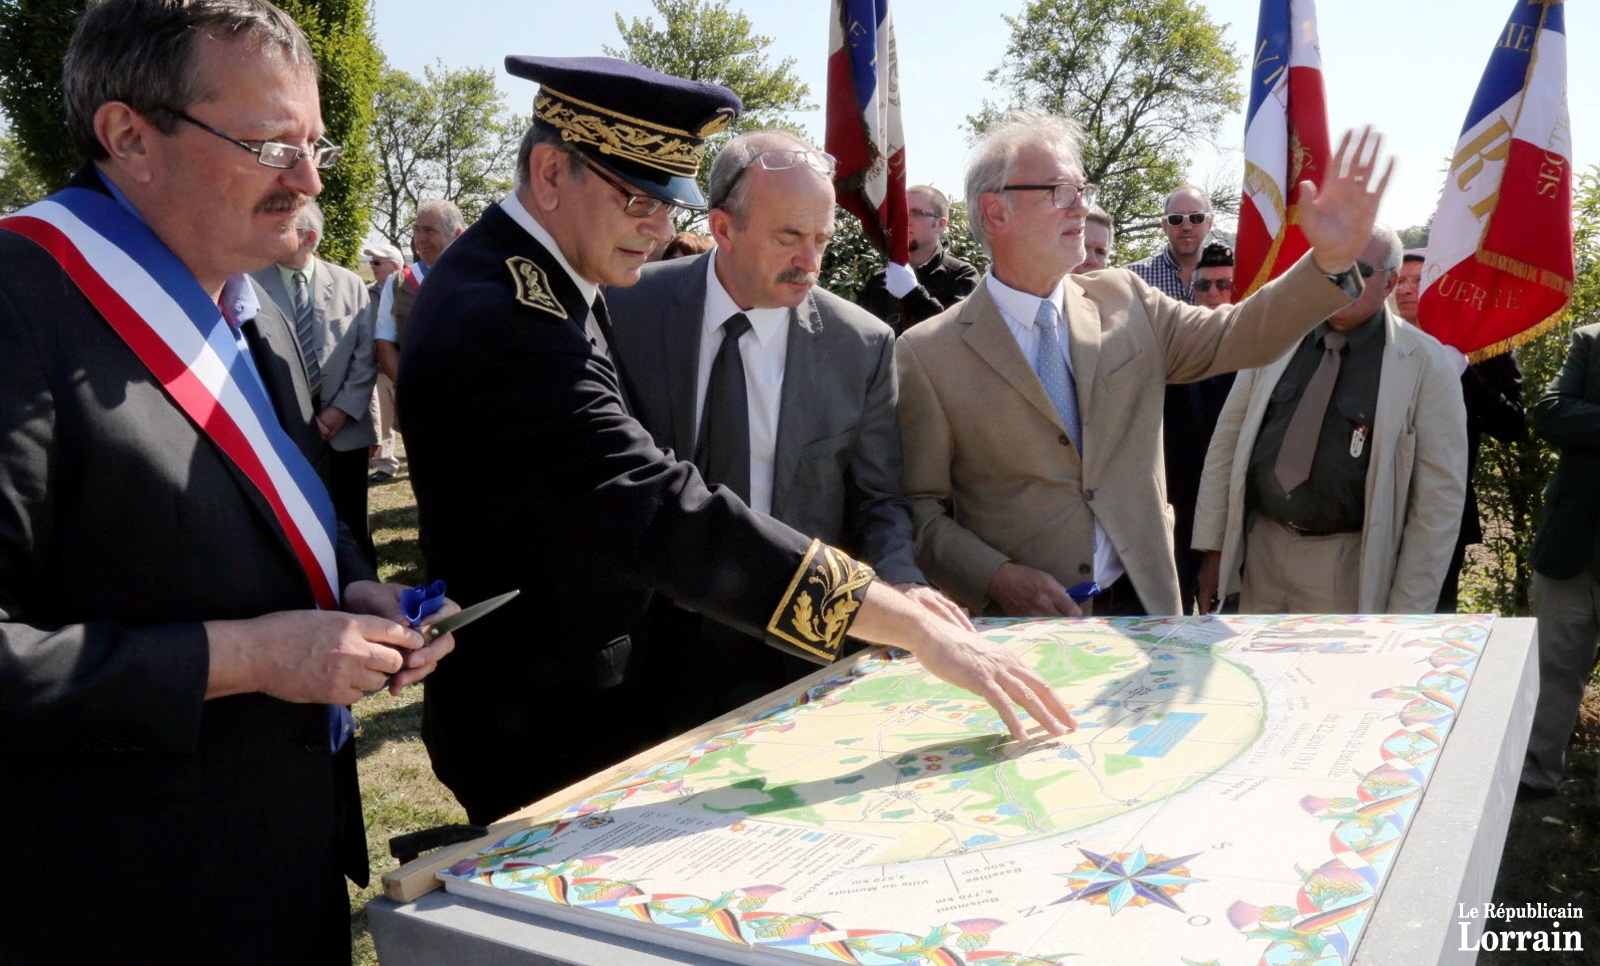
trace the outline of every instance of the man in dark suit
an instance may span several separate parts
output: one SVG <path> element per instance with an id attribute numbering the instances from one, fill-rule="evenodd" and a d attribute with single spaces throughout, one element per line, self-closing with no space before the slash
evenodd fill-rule
<path id="1" fill-rule="evenodd" d="M 112 0 L 89 7 L 67 52 L 63 88 L 75 146 L 91 161 L 64 190 L 0 223 L 0 510 L 0 927 L 0 962 L 13 963 L 128 961 L 175 963 L 348 963 L 348 898 L 340 873 L 366 881 L 366 856 L 347 706 L 395 671 L 394 689 L 422 678 L 443 651 L 400 623 L 399 588 L 378 584 L 334 515 L 313 463 L 323 455 L 293 329 L 245 274 L 292 252 L 299 206 L 322 189 L 318 171 L 340 152 L 323 139 L 314 60 L 304 35 L 282 11 L 261 0 L 196 0 L 183 4 Z M 86 910 L 84 886 L 109 864 L 136 872 L 137 884 Z"/>
<path id="2" fill-rule="evenodd" d="M 710 173 L 710 231 L 717 247 L 706 255 L 647 265 L 637 285 L 606 289 L 620 363 L 631 379 L 637 416 L 658 444 L 694 461 L 705 480 L 730 486 L 748 506 L 866 561 L 882 577 L 941 614 L 970 628 L 961 610 L 929 586 L 915 563 L 909 503 L 902 491 L 892 330 L 869 313 L 815 285 L 823 254 L 833 233 L 835 204 L 831 158 L 784 131 L 741 134 L 720 151 Z M 651 695 L 667 697 L 656 717 L 663 737 L 713 718 L 815 671 L 815 665 L 772 649 L 752 647 L 750 638 L 658 599 L 651 610 Z M 727 480 L 706 446 L 718 420 L 730 421 L 737 451 Z M 739 378 L 726 394 L 718 360 L 735 317 L 743 319 L 737 344 Z M 705 682 L 704 667 L 719 667 L 725 672 Z"/>
<path id="3" fill-rule="evenodd" d="M 292 256 L 251 275 L 294 324 L 314 403 L 318 435 L 328 446 L 330 492 L 338 518 L 350 529 L 370 566 L 376 566 L 376 553 L 369 534 L 367 511 L 367 451 L 378 440 L 369 414 L 377 372 L 373 346 L 372 318 L 367 288 L 355 273 L 315 256 L 324 225 L 321 208 L 312 200 L 301 209 L 298 229 L 299 243 Z"/>
<path id="4" fill-rule="evenodd" d="M 705 138 L 727 126 L 741 105 L 725 87 L 682 80 L 609 58 L 507 58 L 508 71 L 543 83 L 517 159 L 518 186 L 445 252 L 419 294 L 402 352 L 399 394 L 429 571 L 469 600 L 520 587 L 520 598 L 471 627 L 459 653 L 428 681 L 423 731 L 435 769 L 477 822 L 492 820 L 617 761 L 651 737 L 635 698 L 631 635 L 655 589 L 733 627 L 822 664 L 839 655 L 845 634 L 910 647 L 930 670 L 989 699 L 1016 738 L 1026 734 L 1010 703 L 1015 699 L 1049 732 L 1071 728 L 1071 717 L 1045 682 L 1005 650 L 939 620 L 843 552 L 748 509 L 727 487 L 707 487 L 692 465 L 666 454 L 632 415 L 627 370 L 613 362 L 609 313 L 597 286 L 633 284 L 654 247 L 671 237 L 673 206 L 704 207 L 695 177 Z"/>
<path id="5" fill-rule="evenodd" d="M 856 297 L 856 303 L 891 326 L 896 335 L 916 324 L 940 313 L 972 294 L 982 276 L 974 265 L 949 253 L 940 243 L 949 225 L 949 202 L 944 193 L 929 185 L 918 185 L 907 189 L 910 266 L 887 262 L 885 269 L 869 277 Z"/>
<path id="6" fill-rule="evenodd" d="M 1573 331 L 1568 357 L 1546 392 L 1531 408 L 1532 430 L 1559 450 L 1559 463 L 1544 493 L 1545 504 L 1532 550 L 1532 596 L 1539 625 L 1540 691 L 1521 776 L 1522 793 L 1536 797 L 1554 794 L 1565 772 L 1565 754 L 1594 665 L 1600 633 L 1600 449 L 1600 324 L 1589 324 Z"/>

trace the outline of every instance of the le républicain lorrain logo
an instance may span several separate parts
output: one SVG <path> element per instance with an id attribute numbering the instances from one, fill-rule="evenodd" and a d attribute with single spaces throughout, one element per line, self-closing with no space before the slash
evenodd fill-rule
<path id="1" fill-rule="evenodd" d="M 1460 930 L 1460 951 L 1552 952 L 1563 951 L 1583 951 L 1582 936 L 1578 930 L 1562 930 L 1560 920 L 1585 919 L 1584 909 L 1575 906 L 1553 907 L 1543 903 L 1532 903 L 1516 906 L 1491 903 L 1478 907 L 1458 903 L 1458 923 Z M 1513 925 L 1515 920 L 1542 920 L 1536 924 L 1544 928 L 1495 928 L 1490 923 L 1498 921 Z M 1481 919 L 1484 925 L 1480 934 L 1474 938 L 1472 926 Z"/>

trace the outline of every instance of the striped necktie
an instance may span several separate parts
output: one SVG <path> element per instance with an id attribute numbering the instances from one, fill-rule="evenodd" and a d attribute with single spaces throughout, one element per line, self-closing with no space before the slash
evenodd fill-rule
<path id="1" fill-rule="evenodd" d="M 306 274 L 302 269 L 293 273 L 295 289 L 294 293 L 295 325 L 297 337 L 303 358 L 314 409 L 319 411 L 322 407 L 322 375 L 317 353 L 318 342 L 313 309 Z"/>

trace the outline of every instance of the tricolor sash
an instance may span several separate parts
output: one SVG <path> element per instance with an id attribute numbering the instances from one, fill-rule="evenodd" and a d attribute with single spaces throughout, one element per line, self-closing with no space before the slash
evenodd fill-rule
<path id="1" fill-rule="evenodd" d="M 322 480 L 278 421 L 270 398 L 223 314 L 181 262 L 139 218 L 112 197 L 86 188 L 69 187 L 0 221 L 0 228 L 30 239 L 50 254 L 161 385 L 169 397 L 263 495 L 304 571 L 317 604 L 326 610 L 339 608 L 335 552 L 336 528 L 334 508 Z"/>

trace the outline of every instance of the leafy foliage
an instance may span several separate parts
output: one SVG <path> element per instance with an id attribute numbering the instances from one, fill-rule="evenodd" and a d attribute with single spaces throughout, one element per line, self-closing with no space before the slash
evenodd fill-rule
<path id="1" fill-rule="evenodd" d="M 34 172 L 33 168 L 22 160 L 17 143 L 8 130 L 0 129 L 0 214 L 10 213 L 25 206 L 49 193 L 45 185 Z"/>
<path id="2" fill-rule="evenodd" d="M 10 120 L 14 145 L 6 158 L 8 179 L 19 161 L 28 171 L 28 181 L 44 186 L 47 192 L 63 185 L 82 162 L 67 133 L 60 103 L 62 61 L 79 17 L 87 6 L 86 0 L 0 0 L 0 107 Z"/>
<path id="3" fill-rule="evenodd" d="M 1083 125 L 1083 163 L 1087 180 L 1103 186 L 1099 202 L 1117 225 L 1119 260 L 1160 246 L 1159 218 L 1166 194 L 1183 183 L 1191 146 L 1216 137 L 1222 121 L 1243 102 L 1237 79 L 1243 64 L 1203 5 L 1189 0 L 1031 0 L 1017 16 L 1004 16 L 1012 32 L 1002 63 L 986 76 L 1006 92 L 1008 105 L 1070 116 Z M 1003 108 L 989 102 L 967 122 L 979 134 L 1001 116 Z M 1237 210 L 1237 192 L 1213 195 L 1219 210 Z"/>
<path id="4" fill-rule="evenodd" d="M 736 92 L 745 105 L 741 117 L 723 133 L 710 139 L 699 177 L 704 191 L 711 160 L 726 142 L 741 132 L 774 127 L 804 133 L 787 119 L 790 113 L 813 110 L 818 106 L 807 102 L 812 92 L 794 71 L 795 59 L 786 58 L 773 65 L 764 52 L 773 38 L 754 33 L 752 23 L 743 12 L 728 9 L 728 0 L 652 0 L 660 20 L 636 18 L 626 24 L 621 14 L 615 17 L 623 47 L 602 47 L 606 54 L 684 79 L 718 83 Z M 693 230 L 704 215 L 683 212 L 677 217 L 679 230 Z"/>
<path id="5" fill-rule="evenodd" d="M 1529 439 L 1509 445 L 1485 438 L 1474 479 L 1485 530 L 1483 553 L 1475 559 L 1470 557 L 1462 579 L 1464 607 L 1477 611 L 1516 615 L 1530 613 L 1531 549 L 1543 505 L 1543 490 L 1557 464 L 1558 454 L 1546 441 L 1531 435 Z M 1577 273 L 1573 298 L 1564 319 L 1517 350 L 1523 374 L 1525 398 L 1529 406 L 1541 396 L 1565 360 L 1573 328 L 1600 320 L 1600 165 L 1580 175 L 1574 191 L 1574 220 Z"/>
<path id="6" fill-rule="evenodd" d="M 367 0 L 276 0 L 306 33 L 320 70 L 321 111 L 327 138 L 345 149 L 336 166 L 322 173 L 323 191 L 319 197 L 326 223 L 318 254 L 348 267 L 358 262 L 367 230 L 368 213 L 377 171 L 371 145 L 373 102 L 382 65 Z"/>
<path id="7" fill-rule="evenodd" d="M 372 141 L 378 168 L 371 227 L 404 250 L 409 241 L 416 208 L 422 201 L 438 197 L 453 200 L 470 222 L 513 186 L 516 147 L 530 120 L 510 112 L 489 68 L 450 69 L 441 64 L 424 68 L 421 79 L 396 69 L 385 69 L 377 95 Z"/>
<path id="8" fill-rule="evenodd" d="M 320 69 L 323 118 L 329 139 L 346 147 L 340 163 L 324 174 L 323 204 L 327 225 L 321 251 L 327 258 L 348 264 L 355 262 L 365 233 L 366 207 L 374 172 L 367 144 L 372 100 L 380 65 L 367 0 L 281 0 L 280 5 L 306 31 Z M 31 172 L 28 183 L 51 190 L 65 182 L 82 162 L 65 129 L 60 103 L 61 64 L 77 21 L 88 4 L 83 0 L 0 0 L 0 104 L 13 124 L 14 151 L 6 156 L 7 179 L 13 178 L 16 158 Z"/>

